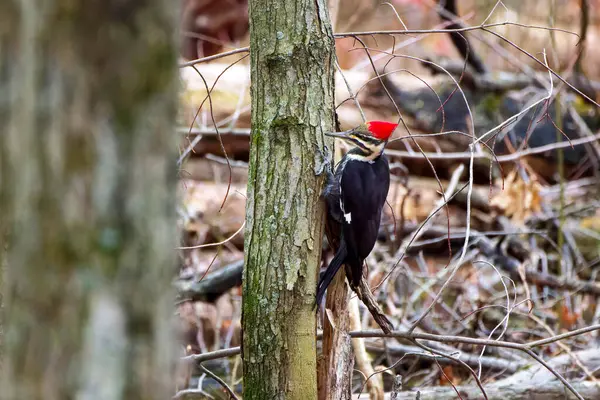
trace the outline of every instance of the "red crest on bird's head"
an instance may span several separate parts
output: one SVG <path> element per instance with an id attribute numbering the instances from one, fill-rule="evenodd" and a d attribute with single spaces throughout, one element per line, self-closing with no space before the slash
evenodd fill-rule
<path id="1" fill-rule="evenodd" d="M 387 140 L 394 131 L 398 124 L 388 122 L 384 121 L 379 121 L 370 121 L 366 122 L 367 128 L 371 134 L 373 136 L 381 140 Z"/>

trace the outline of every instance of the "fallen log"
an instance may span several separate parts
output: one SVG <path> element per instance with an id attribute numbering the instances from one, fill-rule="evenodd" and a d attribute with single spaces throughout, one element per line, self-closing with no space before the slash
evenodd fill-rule
<path id="1" fill-rule="evenodd" d="M 233 288 L 242 284 L 242 274 L 244 262 L 242 259 L 233 263 L 229 264 L 206 276 L 201 280 L 197 281 L 191 280 L 178 280 L 173 283 L 179 294 L 179 298 L 192 301 L 205 301 L 212 302 L 224 293 Z"/>
<path id="2" fill-rule="evenodd" d="M 541 386 L 533 386 L 529 385 L 517 386 L 506 386 L 502 387 L 490 386 L 486 387 L 486 393 L 489 400 L 562 400 L 575 398 L 571 393 L 567 391 L 563 385 L 559 383 L 554 383 Z M 395 394 L 387 393 L 384 398 L 387 400 L 413 400 L 417 399 L 424 400 L 454 400 L 458 398 L 456 391 L 450 386 L 419 390 L 420 395 L 417 398 L 417 391 L 412 391 L 400 392 Z M 592 382 L 580 382 L 578 383 L 573 383 L 573 387 L 586 399 L 596 399 L 600 398 L 600 384 L 596 384 Z M 483 399 L 480 389 L 475 386 L 457 386 L 456 389 L 464 399 Z M 360 397 L 356 396 L 353 398 L 357 399 Z M 365 398 L 364 394 L 361 398 Z"/>
<path id="3" fill-rule="evenodd" d="M 575 398 L 562 383 L 558 382 L 555 376 L 545 367 L 538 363 L 532 363 L 530 366 L 523 368 L 518 372 L 506 378 L 484 386 L 488 400 L 559 400 Z M 406 400 L 418 398 L 422 400 L 453 400 L 457 398 L 457 390 L 464 399 L 479 399 L 483 398 L 481 391 L 475 384 L 471 386 L 457 386 L 456 389 L 451 386 L 436 387 L 419 390 L 420 394 L 417 398 L 417 390 L 386 394 L 385 399 Z M 600 399 L 600 383 L 592 382 L 570 382 L 576 391 L 585 399 Z M 594 348 L 573 353 L 589 370 L 596 370 L 600 365 L 600 349 Z M 555 370 L 567 370 L 572 372 L 575 370 L 571 366 L 573 359 L 571 354 L 563 354 L 546 362 Z"/>

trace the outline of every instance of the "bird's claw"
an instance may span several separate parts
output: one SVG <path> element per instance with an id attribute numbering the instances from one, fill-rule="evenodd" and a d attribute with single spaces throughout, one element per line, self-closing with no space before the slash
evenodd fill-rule
<path id="1" fill-rule="evenodd" d="M 332 173 L 332 162 L 333 156 L 331 152 L 327 146 L 324 146 L 324 153 L 318 147 L 316 150 L 314 171 L 316 176 L 321 176 L 324 172 L 330 174 Z"/>
<path id="2" fill-rule="evenodd" d="M 339 195 L 336 197 L 334 168 L 333 167 L 333 155 L 327 146 L 324 146 L 324 153 L 317 149 L 317 157 L 315 169 L 315 173 L 318 177 L 325 173 L 325 182 L 321 193 L 321 197 L 328 200 L 335 200 Z"/>

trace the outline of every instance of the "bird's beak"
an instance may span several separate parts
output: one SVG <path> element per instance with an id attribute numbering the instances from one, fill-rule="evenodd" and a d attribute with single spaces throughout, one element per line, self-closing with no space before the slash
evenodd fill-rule
<path id="1" fill-rule="evenodd" d="M 350 140 L 350 139 L 349 135 L 355 130 L 347 130 L 349 131 L 339 132 L 328 132 L 324 134 L 327 136 L 343 139 Z"/>

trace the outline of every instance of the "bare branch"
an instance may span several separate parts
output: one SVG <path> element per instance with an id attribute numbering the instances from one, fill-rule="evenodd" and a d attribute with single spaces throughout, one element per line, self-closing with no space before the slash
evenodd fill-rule
<path id="1" fill-rule="evenodd" d="M 188 246 L 178 247 L 175 249 L 180 250 L 184 250 L 197 249 L 211 247 L 222 245 L 230 241 L 231 240 L 238 234 L 242 231 L 245 225 L 245 221 L 244 221 L 238 230 L 234 233 L 228 238 L 220 242 L 204 244 L 193 246 Z"/>
<path id="2" fill-rule="evenodd" d="M 412 341 L 415 340 L 428 340 L 443 343 L 461 343 L 465 344 L 507 348 L 522 351 L 546 345 L 562 340 L 579 336 L 583 334 L 600 330 L 600 324 L 596 324 L 580 329 L 571 331 L 544 339 L 521 344 L 512 342 L 467 337 L 450 335 L 440 335 L 425 333 L 409 333 L 406 331 L 393 331 L 388 334 L 384 333 L 379 330 L 371 330 L 351 331 L 349 333 L 352 338 L 390 338 L 390 337 Z M 240 346 L 227 349 L 200 354 L 189 355 L 181 358 L 182 361 L 204 362 L 205 361 L 233 356 L 239 354 Z M 317 338 L 321 339 L 321 333 L 317 333 Z"/>
<path id="3" fill-rule="evenodd" d="M 202 63 L 211 61 L 232 55 L 240 53 L 249 52 L 249 47 L 240 48 L 225 52 L 210 56 L 186 62 L 179 64 L 179 68 L 190 67 Z"/>
<path id="4" fill-rule="evenodd" d="M 571 142 L 565 142 L 555 143 L 547 145 L 529 148 L 510 154 L 498 156 L 495 158 L 499 162 L 513 162 L 518 160 L 523 157 L 563 148 L 572 147 L 594 142 L 600 140 L 600 133 L 583 138 L 571 140 Z M 472 154 L 465 152 L 458 152 L 436 153 L 427 152 L 425 155 L 419 153 L 394 150 L 386 150 L 386 154 L 403 158 L 429 158 L 433 160 L 465 160 L 470 158 Z M 493 159 L 490 154 L 480 152 L 473 155 L 477 159 Z"/>
<path id="5" fill-rule="evenodd" d="M 579 38 L 577 33 L 564 29 L 541 26 L 531 25 L 507 21 L 501 22 L 461 28 L 449 29 L 431 29 L 383 30 L 371 31 L 335 33 L 334 38 L 341 38 L 362 36 L 385 35 L 405 35 L 428 34 L 443 34 L 465 32 L 479 30 L 485 30 L 494 33 L 488 29 L 491 28 L 505 26 L 513 26 L 530 29 L 536 29 L 561 32 L 575 36 Z"/>
<path id="6" fill-rule="evenodd" d="M 199 364 L 200 369 L 221 385 L 229 395 L 230 399 L 239 400 L 233 390 L 229 387 L 225 381 L 211 371 L 209 370 L 201 364 Z"/>

